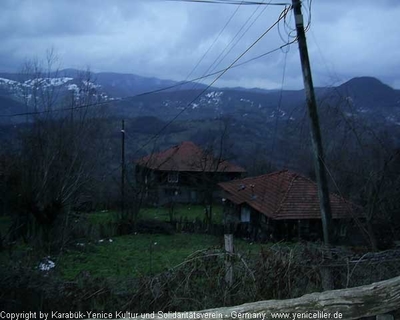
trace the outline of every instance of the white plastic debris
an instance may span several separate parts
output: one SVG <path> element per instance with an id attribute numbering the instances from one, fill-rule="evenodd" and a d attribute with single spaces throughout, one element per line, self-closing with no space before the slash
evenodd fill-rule
<path id="1" fill-rule="evenodd" d="M 42 271 L 48 271 L 54 268 L 55 267 L 55 263 L 51 260 L 50 261 L 50 257 L 47 257 L 42 260 L 44 261 L 39 264 L 39 269 Z"/>

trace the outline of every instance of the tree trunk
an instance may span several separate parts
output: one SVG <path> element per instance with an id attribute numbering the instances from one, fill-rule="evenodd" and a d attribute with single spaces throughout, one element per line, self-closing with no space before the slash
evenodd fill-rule
<path id="1" fill-rule="evenodd" d="M 367 220 L 367 225 L 368 235 L 370 242 L 371 246 L 371 250 L 374 252 L 378 251 L 378 249 L 376 237 L 370 220 Z"/>

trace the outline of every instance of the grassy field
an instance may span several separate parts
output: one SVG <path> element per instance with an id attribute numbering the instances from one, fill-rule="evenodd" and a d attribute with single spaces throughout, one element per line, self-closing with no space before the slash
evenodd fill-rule
<path id="1" fill-rule="evenodd" d="M 131 277 L 154 274 L 158 273 L 173 267 L 185 260 L 186 257 L 198 250 L 222 246 L 222 240 L 217 237 L 193 234 L 158 235 L 139 234 L 135 235 L 121 236 L 113 239 L 106 239 L 98 243 L 81 245 L 79 250 L 73 251 L 63 255 L 57 262 L 57 268 L 64 279 L 73 279 L 82 271 L 88 271 L 92 276 L 104 278 L 109 277 Z"/>
<path id="2" fill-rule="evenodd" d="M 173 235 L 149 234 L 139 234 L 115 237 L 111 239 L 104 239 L 100 242 L 88 244 L 79 244 L 77 248 L 63 255 L 57 263 L 58 269 L 63 277 L 67 279 L 73 279 L 82 271 L 87 271 L 92 275 L 98 277 L 122 277 L 155 274 L 171 268 L 184 261 L 187 256 L 196 251 L 213 247 L 223 248 L 223 237 L 218 237 L 201 234 L 183 234 L 178 233 Z M 189 220 L 204 219 L 204 208 L 198 205 L 192 206 L 180 204 L 174 208 L 174 217 L 179 220 L 180 216 Z M 161 221 L 169 221 L 168 208 L 145 208 L 140 211 L 140 218 Z M 89 222 L 94 225 L 98 225 L 114 221 L 118 214 L 113 211 L 88 213 Z M 235 241 L 235 247 L 243 253 L 252 253 L 259 252 L 260 245 L 252 244 L 239 240 Z M 217 223 L 222 223 L 222 206 L 213 206 L 213 220 Z"/>
<path id="3" fill-rule="evenodd" d="M 209 235 L 199 234 L 184 234 L 164 235 L 156 234 L 152 235 L 148 234 L 138 234 L 132 235 L 116 237 L 112 239 L 104 239 L 97 243 L 93 244 L 80 244 L 79 248 L 69 252 L 60 257 L 56 264 L 58 270 L 63 278 L 70 280 L 75 278 L 81 271 L 88 271 L 92 276 L 101 278 L 114 277 L 120 278 L 156 274 L 174 267 L 185 260 L 189 255 L 197 251 L 212 248 L 223 248 L 224 242 L 223 237 L 217 237 Z M 258 244 L 252 244 L 241 240 L 235 239 L 235 251 L 248 255 L 259 254 L 262 245 Z"/>
<path id="4" fill-rule="evenodd" d="M 117 220 L 117 212 L 112 210 L 103 210 L 105 211 L 87 213 L 87 217 L 89 221 L 91 224 L 96 225 L 106 224 L 110 222 L 113 222 Z"/>
<path id="5" fill-rule="evenodd" d="M 66 280 L 73 280 L 82 272 L 88 272 L 93 278 L 111 278 L 120 279 L 131 277 L 154 275 L 174 267 L 183 262 L 188 256 L 197 251 L 212 248 L 223 249 L 224 241 L 223 237 L 219 237 L 202 234 L 190 234 L 178 233 L 173 235 L 149 234 L 136 234 L 103 239 L 93 242 L 78 242 L 60 255 L 50 256 L 50 260 L 56 263 L 55 272 L 62 278 Z M 35 270 L 46 255 L 36 253 L 27 245 L 21 245 L 14 247 L 13 257 L 18 259 L 23 266 L 30 266 Z M 249 243 L 238 239 L 234 240 L 235 251 L 250 256 L 259 253 L 263 245 Z M 0 264 L 7 264 L 9 257 L 4 250 L 0 255 Z"/>
<path id="6" fill-rule="evenodd" d="M 92 277 L 107 278 L 111 277 L 116 278 L 133 277 L 156 274 L 169 269 L 184 261 L 189 255 L 199 250 L 211 248 L 223 248 L 224 238 L 203 234 L 195 234 L 177 233 L 172 235 L 158 234 L 134 234 L 98 240 L 92 239 L 82 239 L 74 243 L 64 252 L 56 256 L 52 256 L 51 259 L 56 265 L 55 271 L 64 279 L 71 280 L 84 271 L 89 272 Z M 203 206 L 191 206 L 177 205 L 175 209 L 175 217 L 186 217 L 191 220 L 204 218 Z M 34 268 L 38 266 L 42 258 L 43 254 L 33 252 L 29 246 L 25 245 L 21 247 L 16 247 L 15 256 L 25 257 L 23 260 Z M 104 212 L 88 213 L 89 225 L 98 226 L 117 220 L 117 213 L 112 211 Z M 153 219 L 161 221 L 169 220 L 168 209 L 162 208 L 150 208 L 141 210 L 140 215 L 142 219 Z M 252 244 L 239 240 L 235 240 L 235 250 L 245 253 L 258 253 L 261 246 L 257 244 Z M 221 222 L 222 217 L 222 209 L 219 205 L 213 208 L 215 221 Z M 1 217 L 0 222 L 0 228 L 7 230 L 10 222 L 9 218 Z M 3 251 L 1 259 L 2 263 L 6 262 L 7 257 Z"/>

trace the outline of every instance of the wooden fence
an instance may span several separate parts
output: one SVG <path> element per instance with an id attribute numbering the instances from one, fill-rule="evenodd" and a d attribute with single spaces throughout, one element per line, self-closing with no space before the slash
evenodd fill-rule
<path id="1" fill-rule="evenodd" d="M 170 224 L 176 232 L 199 233 L 212 234 L 210 235 L 223 236 L 224 234 L 224 226 L 221 224 L 212 223 L 208 223 L 204 220 L 197 219 L 193 221 L 180 217 L 180 219 L 170 222 Z"/>
<path id="2" fill-rule="evenodd" d="M 262 301 L 235 306 L 218 308 L 198 311 L 192 311 L 177 313 L 158 313 L 134 315 L 129 315 L 129 317 L 137 319 L 179 319 L 183 320 L 204 319 L 293 319 L 357 319 L 379 315 L 383 315 L 400 308 L 400 276 L 391 279 L 363 286 L 346 289 L 328 291 L 317 293 L 308 294 L 295 299 Z"/>
<path id="3" fill-rule="evenodd" d="M 262 240 L 262 233 L 260 228 L 252 226 L 251 224 L 240 223 L 230 223 L 227 227 L 222 224 L 212 223 L 207 223 L 207 221 L 199 219 L 193 220 L 189 220 L 185 218 L 181 217 L 178 219 L 168 223 L 170 224 L 176 232 L 201 233 L 213 235 L 218 236 L 222 236 L 226 233 L 226 229 L 229 229 L 235 236 L 241 238 L 248 238 L 254 240 Z"/>

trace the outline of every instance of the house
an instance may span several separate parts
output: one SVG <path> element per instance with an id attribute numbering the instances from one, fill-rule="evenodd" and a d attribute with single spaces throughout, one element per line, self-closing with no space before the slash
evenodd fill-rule
<path id="1" fill-rule="evenodd" d="M 294 238 L 309 240 L 322 239 L 322 230 L 317 187 L 315 182 L 299 174 L 285 170 L 274 173 L 227 182 L 219 183 L 223 191 L 224 209 L 226 216 L 226 221 L 232 223 L 241 230 L 246 229 L 250 237 L 256 237 L 266 240 L 278 240 L 283 239 L 290 240 Z M 330 196 L 334 234 L 337 238 L 345 238 L 356 214 L 355 206 L 332 192 Z"/>
<path id="2" fill-rule="evenodd" d="M 212 152 L 204 150 L 192 142 L 185 141 L 180 144 L 158 153 L 154 153 L 136 161 L 136 180 L 145 190 L 145 197 L 147 201 L 154 204 L 163 205 L 169 203 L 198 203 L 212 200 L 218 190 L 217 183 L 236 179 L 241 177 L 245 170 L 239 166 L 215 156 Z"/>

